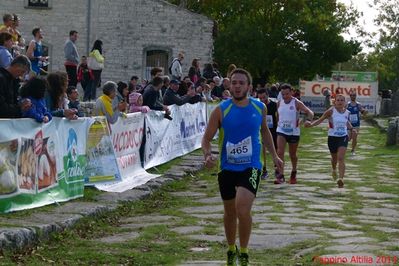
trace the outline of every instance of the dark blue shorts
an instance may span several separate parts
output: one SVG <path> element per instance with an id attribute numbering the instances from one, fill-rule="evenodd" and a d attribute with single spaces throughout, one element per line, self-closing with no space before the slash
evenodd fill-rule
<path id="1" fill-rule="evenodd" d="M 260 181 L 261 171 L 260 169 L 252 168 L 248 168 L 243 171 L 237 171 L 223 170 L 218 173 L 218 180 L 220 192 L 221 196 L 223 200 L 230 200 L 235 198 L 236 194 L 236 187 L 244 187 L 250 191 L 256 196 Z"/>
<path id="2" fill-rule="evenodd" d="M 328 136 L 328 146 L 331 154 L 332 153 L 337 153 L 339 147 L 347 147 L 348 145 L 348 136 L 337 137 L 333 136 Z"/>

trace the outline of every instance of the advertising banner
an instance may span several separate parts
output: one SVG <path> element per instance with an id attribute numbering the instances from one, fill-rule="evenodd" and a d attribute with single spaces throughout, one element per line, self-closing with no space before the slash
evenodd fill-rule
<path id="1" fill-rule="evenodd" d="M 127 115 L 127 117 L 120 117 L 116 123 L 110 125 L 112 145 L 116 156 L 119 172 L 121 176 L 121 180 L 102 184 L 97 184 L 95 185 L 98 189 L 111 192 L 122 192 L 141 185 L 158 176 L 147 173 L 144 169 L 141 163 L 140 148 L 142 144 L 144 132 L 144 115 L 141 113 L 132 113 Z"/>
<path id="2" fill-rule="evenodd" d="M 86 170 L 84 176 L 86 185 L 91 185 L 102 182 L 120 181 L 121 179 L 111 139 L 111 137 L 107 122 L 105 117 L 93 117 L 92 122 L 88 130 L 87 146 L 86 150 L 87 162 Z"/>
<path id="3" fill-rule="evenodd" d="M 186 104 L 179 107 L 175 105 L 170 106 L 172 121 L 163 118 L 163 114 L 160 112 L 149 112 L 146 116 L 146 140 L 144 160 L 144 168 L 147 169 L 162 164 L 182 155 L 186 154 L 200 147 L 202 138 L 206 125 L 206 103 L 198 103 L 196 104 Z"/>
<path id="4" fill-rule="evenodd" d="M 329 91 L 329 93 L 338 94 L 343 94 L 349 102 L 349 96 L 351 92 L 355 92 L 357 95 L 357 99 L 365 108 L 369 113 L 375 113 L 375 107 L 378 96 L 378 83 L 376 82 L 365 83 L 357 82 L 350 82 L 328 81 L 307 81 L 301 80 L 300 83 L 301 95 L 301 99 L 304 103 L 307 106 L 313 111 L 317 113 L 321 113 L 325 111 L 325 107 L 324 102 L 326 92 Z"/>
<path id="5" fill-rule="evenodd" d="M 83 196 L 83 173 L 86 162 L 85 158 L 87 119 L 83 119 L 75 121 L 69 121 L 65 119 L 53 118 L 52 122 L 45 124 L 38 123 L 31 119 L 25 119 L 1 120 L 0 128 L 0 212 L 6 212 L 38 207 Z"/>

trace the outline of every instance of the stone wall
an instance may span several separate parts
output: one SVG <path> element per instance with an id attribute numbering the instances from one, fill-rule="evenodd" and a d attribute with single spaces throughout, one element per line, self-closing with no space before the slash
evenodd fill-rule
<path id="1" fill-rule="evenodd" d="M 126 81 L 133 75 L 144 77 L 146 66 L 146 50 L 158 49 L 168 51 L 168 62 L 172 61 L 179 51 L 185 51 L 185 58 L 183 62 L 183 72 L 187 73 L 193 58 L 199 57 L 203 63 L 212 60 L 213 41 L 212 37 L 213 21 L 206 17 L 160 0 L 70 0 L 66 1 L 56 0 L 50 0 L 52 4 L 52 9 L 37 9 L 25 8 L 25 0 L 0 0 L 0 7 L 1 13 L 16 13 L 21 16 L 20 30 L 27 43 L 32 39 L 31 31 L 36 26 L 40 26 L 44 32 L 44 43 L 50 46 L 51 70 L 64 69 L 63 64 L 64 58 L 63 47 L 71 29 L 77 30 L 79 34 L 77 45 L 80 55 L 86 55 L 96 39 L 102 39 L 106 62 L 102 77 L 102 81 L 111 80 L 122 80 Z"/>

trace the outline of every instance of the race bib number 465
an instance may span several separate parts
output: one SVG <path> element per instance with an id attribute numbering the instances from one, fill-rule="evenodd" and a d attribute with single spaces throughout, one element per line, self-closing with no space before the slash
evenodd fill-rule
<path id="1" fill-rule="evenodd" d="M 252 143 L 251 138 L 250 136 L 236 144 L 229 142 L 226 143 L 227 159 L 229 163 L 236 164 L 246 164 L 251 162 L 252 154 Z"/>

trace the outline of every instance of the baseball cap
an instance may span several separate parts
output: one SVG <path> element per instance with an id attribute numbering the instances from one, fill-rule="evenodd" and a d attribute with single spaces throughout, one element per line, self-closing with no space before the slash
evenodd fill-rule
<path id="1" fill-rule="evenodd" d="M 180 81 L 176 79 L 174 79 L 170 81 L 170 84 L 180 84 Z"/>

